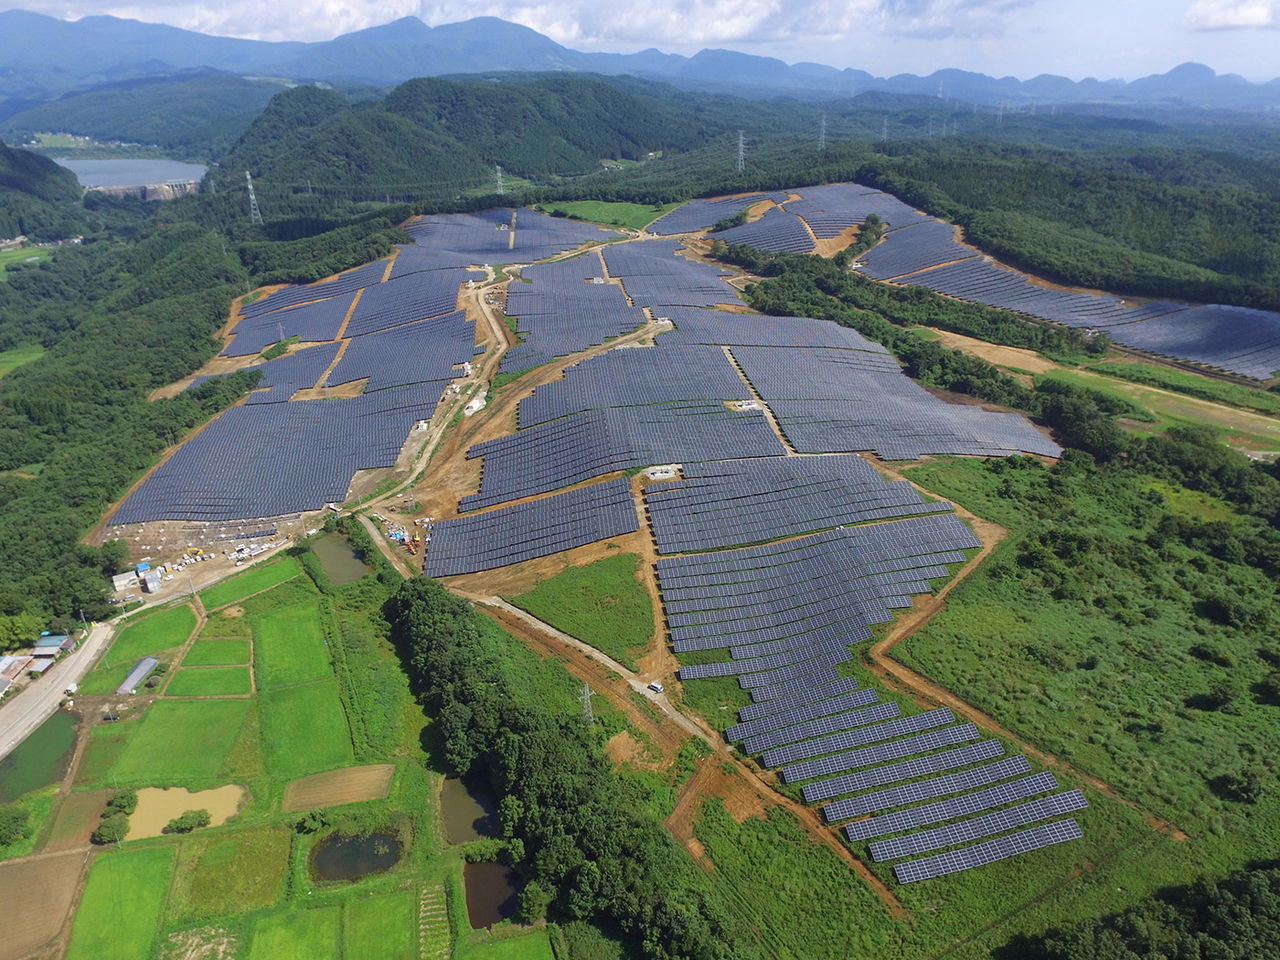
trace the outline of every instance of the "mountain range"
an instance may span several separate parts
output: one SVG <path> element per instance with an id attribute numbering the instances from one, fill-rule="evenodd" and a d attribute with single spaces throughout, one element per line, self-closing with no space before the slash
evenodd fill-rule
<path id="1" fill-rule="evenodd" d="M 729 50 L 707 49 L 689 57 L 651 49 L 631 54 L 578 52 L 526 27 L 488 16 L 432 27 L 413 16 L 320 42 L 271 42 L 212 36 L 168 26 L 106 16 L 66 21 L 23 10 L 0 12 L 0 98 L 11 100 L 10 113 L 69 91 L 104 83 L 207 67 L 242 75 L 262 75 L 343 84 L 394 85 L 414 77 L 509 71 L 554 71 L 639 76 L 693 90 L 726 92 L 759 97 L 787 96 L 815 100 L 843 98 L 870 91 L 945 98 L 989 106 L 1084 103 L 1134 104 L 1250 110 L 1280 110 L 1280 79 L 1256 85 L 1235 74 L 1220 75 L 1204 65 L 1187 63 L 1162 74 L 1131 81 L 1086 79 L 1079 81 L 1047 74 L 1024 80 L 944 68 L 924 77 L 908 74 L 880 78 L 864 71 L 803 62 L 795 64 Z"/>

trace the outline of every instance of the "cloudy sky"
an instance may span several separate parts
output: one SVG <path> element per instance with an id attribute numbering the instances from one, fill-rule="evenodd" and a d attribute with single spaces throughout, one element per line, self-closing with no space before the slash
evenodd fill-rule
<path id="1" fill-rule="evenodd" d="M 705 47 L 723 47 L 795 61 L 805 60 L 866 69 L 883 76 L 901 72 L 927 73 L 944 65 L 1021 78 L 1043 73 L 1131 79 L 1194 60 L 1256 80 L 1280 77 L 1280 0 L 646 0 L 640 4 L 590 0 L 278 0 L 265 6 L 258 0 L 222 0 L 182 5 L 168 0 L 28 0 L 13 5 L 67 19 L 105 13 L 226 35 L 264 39 L 318 40 L 414 14 L 433 26 L 481 15 L 497 16 L 527 25 L 577 49 L 627 52 L 652 47 L 687 55 Z"/>

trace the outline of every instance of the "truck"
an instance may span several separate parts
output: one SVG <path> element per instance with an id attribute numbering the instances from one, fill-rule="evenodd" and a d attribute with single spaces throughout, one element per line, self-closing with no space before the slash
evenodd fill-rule
<path id="1" fill-rule="evenodd" d="M 69 696 L 73 695 L 77 692 L 78 688 L 78 684 L 74 682 L 69 683 L 65 689 L 65 694 Z"/>

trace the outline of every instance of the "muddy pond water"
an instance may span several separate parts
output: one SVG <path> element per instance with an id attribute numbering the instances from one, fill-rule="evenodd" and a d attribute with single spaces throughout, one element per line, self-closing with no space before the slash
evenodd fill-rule
<path id="1" fill-rule="evenodd" d="M 311 854 L 310 867 L 313 878 L 322 881 L 346 880 L 351 881 L 390 870 L 400 859 L 403 852 L 403 844 L 395 834 L 384 832 L 376 832 L 361 836 L 330 835 L 319 842 Z"/>
<path id="2" fill-rule="evenodd" d="M 470 925 L 474 929 L 486 928 L 515 916 L 519 908 L 519 896 L 523 885 L 512 869 L 497 862 L 465 863 L 464 873 L 465 897 Z"/>
<path id="3" fill-rule="evenodd" d="M 499 828 L 496 806 L 491 796 L 482 785 L 470 779 L 449 778 L 444 780 L 441 793 L 441 808 L 446 840 L 451 844 L 461 844 L 497 836 Z"/>
<path id="4" fill-rule="evenodd" d="M 354 582 L 374 571 L 364 563 L 360 554 L 352 546 L 349 540 L 340 534 L 331 532 L 322 535 L 310 541 L 309 546 L 316 555 L 329 578 L 334 584 L 340 586 Z"/>

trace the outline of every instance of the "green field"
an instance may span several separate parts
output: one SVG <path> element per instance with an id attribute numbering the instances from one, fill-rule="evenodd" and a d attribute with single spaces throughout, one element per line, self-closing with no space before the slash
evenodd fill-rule
<path id="1" fill-rule="evenodd" d="M 29 345 L 0 351 L 0 378 L 17 368 L 40 358 L 45 352 L 45 347 L 38 345 Z M 0 273 L 1 280 L 4 273 Z"/>
<path id="2" fill-rule="evenodd" d="M 197 697 L 247 695 L 252 691 L 248 668 L 240 666 L 213 666 L 178 670 L 165 689 L 165 697 Z"/>
<path id="3" fill-rule="evenodd" d="M 106 695 L 114 692 L 140 658 L 157 654 L 183 645 L 196 627 L 195 613 L 189 605 L 184 604 L 132 620 L 116 637 L 96 667 L 85 678 L 80 686 L 81 694 Z"/>
<path id="4" fill-rule="evenodd" d="M 315 603 L 285 607 L 253 618 L 255 672 L 260 690 L 271 691 L 284 686 L 321 680 L 332 676 L 318 609 Z"/>
<path id="5" fill-rule="evenodd" d="M 123 751 L 133 731 L 138 728 L 141 720 L 131 720 L 126 722 L 96 726 L 91 729 L 87 746 L 76 777 L 76 786 L 99 785 L 106 783 L 112 767 Z"/>
<path id="6" fill-rule="evenodd" d="M 260 697 L 267 769 L 272 776 L 286 779 L 349 765 L 353 762 L 351 739 L 336 680 L 325 681 L 263 693 Z"/>
<path id="7" fill-rule="evenodd" d="M 346 958 L 377 957 L 381 960 L 417 960 L 419 955 L 418 932 L 418 906 L 414 892 L 400 892 L 388 895 L 355 897 L 347 901 L 343 927 L 343 937 Z"/>
<path id="8" fill-rule="evenodd" d="M 195 840 L 184 843 L 170 913 L 182 919 L 213 918 L 233 915 L 273 906 L 282 896 L 289 863 L 290 835 L 285 829 L 254 829 L 215 839 Z"/>
<path id="9" fill-rule="evenodd" d="M 296 576 L 302 571 L 296 559 L 286 556 L 265 564 L 258 565 L 235 577 L 202 591 L 200 597 L 206 609 L 213 610 L 268 589 Z"/>
<path id="10" fill-rule="evenodd" d="M 26 836 L 11 844 L 6 845 L 0 844 L 0 861 L 32 854 L 41 831 L 53 808 L 57 787 L 50 786 L 39 791 L 31 793 L 14 805 L 29 812 L 29 818 Z"/>
<path id="11" fill-rule="evenodd" d="M 634 670 L 637 658 L 644 652 L 654 631 L 652 599 L 637 577 L 641 558 L 634 554 L 617 554 L 583 567 L 571 567 L 522 595 L 510 598 L 510 602 L 560 630 L 593 646 Z"/>
<path id="12" fill-rule="evenodd" d="M 5 282 L 9 266 L 33 261 L 37 262 L 46 261 L 53 256 L 53 249 L 46 247 L 36 247 L 0 251 L 0 282 Z M 44 348 L 39 346 L 30 346 L 8 351 L 0 352 L 0 377 L 16 366 L 35 358 L 44 353 Z M 6 365 L 7 355 L 29 350 L 33 350 L 37 353 L 30 358 Z"/>
<path id="13" fill-rule="evenodd" d="M 1280 415 L 1280 395 L 1260 388 L 1251 387 L 1154 364 L 1102 362 L 1090 364 L 1085 367 L 1089 371 L 1133 382 L 1164 389 L 1215 402 L 1223 403 L 1272 415 Z"/>
<path id="14" fill-rule="evenodd" d="M 647 226 L 659 217 L 680 206 L 680 203 L 653 205 L 624 202 L 585 201 L 564 201 L 540 204 L 539 209 L 549 213 L 562 213 L 581 220 L 639 230 Z"/>
<path id="15" fill-rule="evenodd" d="M 118 851 L 101 854 L 95 860 L 81 901 L 75 917 L 67 960 L 137 960 L 150 954 L 159 929 L 174 859 L 174 848 L 169 845 L 130 851 Z"/>
<path id="16" fill-rule="evenodd" d="M 235 607 L 221 612 L 213 613 L 208 616 L 204 627 L 198 635 L 197 640 L 243 639 L 247 640 L 252 637 L 252 632 L 249 619 L 244 616 Z M 235 616 L 230 615 L 232 611 L 237 612 Z"/>
<path id="17" fill-rule="evenodd" d="M 195 781 L 208 781 L 220 777 L 250 706 L 247 700 L 173 701 L 160 700 L 149 707 L 110 770 L 111 777 L 123 784 L 156 785 L 181 785 Z"/>
<path id="18" fill-rule="evenodd" d="M 454 954 L 460 960 L 555 960 L 546 930 L 537 930 L 521 936 L 491 940 L 486 942 L 468 944 Z"/>
<path id="19" fill-rule="evenodd" d="M 321 960 L 338 956 L 339 946 L 340 906 L 328 906 L 314 909 L 270 914 L 257 918 L 251 927 L 251 942 L 248 960 Z"/>
<path id="20" fill-rule="evenodd" d="M 219 639 L 215 640 L 200 640 L 192 645 L 182 662 L 182 666 L 220 666 L 249 664 L 250 658 L 250 644 L 248 640 Z"/>

